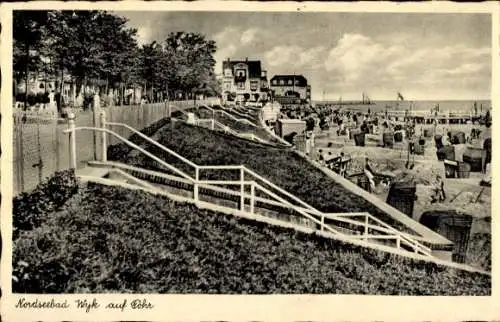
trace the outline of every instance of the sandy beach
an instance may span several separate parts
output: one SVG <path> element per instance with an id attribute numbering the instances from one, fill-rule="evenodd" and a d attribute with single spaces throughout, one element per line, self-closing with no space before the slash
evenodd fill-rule
<path id="1" fill-rule="evenodd" d="M 479 172 L 470 172 L 469 179 L 445 178 L 445 168 L 443 162 L 437 160 L 435 143 L 433 137 L 425 138 L 425 149 L 423 155 L 414 155 L 410 160 L 414 159 L 414 165 L 412 169 L 407 169 L 408 155 L 406 138 L 401 142 L 395 142 L 393 148 L 376 147 L 378 142 L 371 136 L 365 136 L 365 147 L 355 146 L 354 140 L 346 136 L 337 136 L 337 126 L 325 131 L 317 129 L 315 133 L 315 149 L 313 157 L 317 158 L 321 152 L 327 159 L 338 156 L 342 152 L 352 160 L 347 169 L 347 174 L 363 173 L 365 158 L 369 158 L 370 164 L 375 172 L 393 177 L 393 181 L 414 181 L 416 185 L 416 198 L 412 218 L 418 221 L 424 212 L 443 210 L 454 210 L 460 213 L 470 214 L 474 217 L 471 230 L 467 263 L 478 266 L 487 266 L 487 261 L 491 258 L 487 253 L 491 236 L 491 187 L 480 187 L 480 181 L 485 175 Z M 445 201 L 438 203 L 431 203 L 432 185 L 438 174 L 444 179 L 444 186 L 447 196 Z M 450 130 L 459 130 L 469 134 L 472 126 L 486 132 L 486 127 L 477 125 L 444 124 L 438 126 L 436 133 L 443 134 Z M 462 156 L 468 146 L 482 146 L 482 139 L 466 144 L 455 145 L 455 159 L 462 162 Z M 371 192 L 382 200 L 386 202 L 390 185 L 379 184 Z M 430 128 L 430 125 L 417 125 L 416 134 L 425 128 Z M 350 178 L 351 181 L 356 182 L 356 178 Z"/>

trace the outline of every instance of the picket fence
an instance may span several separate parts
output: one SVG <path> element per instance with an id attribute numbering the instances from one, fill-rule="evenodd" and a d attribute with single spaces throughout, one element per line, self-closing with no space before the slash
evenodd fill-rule
<path id="1" fill-rule="evenodd" d="M 14 194 L 30 191 L 46 178 L 58 171 L 70 168 L 70 162 L 69 139 L 67 134 L 62 132 L 68 128 L 67 119 L 63 118 L 53 111 L 23 111 L 19 109 L 14 109 L 13 154 L 13 186 Z M 173 101 L 141 105 L 120 106 L 104 108 L 108 121 L 127 124 L 137 129 L 142 129 L 178 110 L 183 110 L 194 106 L 194 101 Z M 83 168 L 88 161 L 100 159 L 102 149 L 95 133 L 85 132 L 77 137 L 79 163 L 76 168 Z M 99 115 L 92 110 L 70 109 L 71 113 L 76 114 L 75 122 L 77 126 L 97 126 L 99 121 Z M 128 137 L 133 133 L 125 128 L 121 128 L 116 130 L 122 137 Z M 110 138 L 108 145 L 119 143 L 114 138 Z M 197 101 L 196 104 L 206 104 L 206 101 Z"/>

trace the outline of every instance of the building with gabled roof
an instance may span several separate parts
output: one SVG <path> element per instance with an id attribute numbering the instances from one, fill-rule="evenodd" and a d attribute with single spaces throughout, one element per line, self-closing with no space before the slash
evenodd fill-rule
<path id="1" fill-rule="evenodd" d="M 276 75 L 271 78 L 270 83 L 270 88 L 273 94 L 274 99 L 278 101 L 283 101 L 284 105 L 303 102 L 310 102 L 311 96 L 311 88 L 308 84 L 307 79 L 302 75 Z"/>
<path id="2" fill-rule="evenodd" d="M 267 100 L 267 93 L 269 88 L 266 71 L 262 69 L 261 62 L 260 60 L 249 60 L 247 58 L 244 60 L 232 60 L 228 59 L 222 63 L 223 72 L 222 81 L 222 102 L 243 102 L 247 101 L 252 102 L 258 102 Z"/>

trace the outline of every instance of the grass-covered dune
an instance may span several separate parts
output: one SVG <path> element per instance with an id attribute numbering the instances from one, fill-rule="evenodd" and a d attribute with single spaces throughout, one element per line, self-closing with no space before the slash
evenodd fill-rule
<path id="1" fill-rule="evenodd" d="M 159 293 L 222 293 L 226 294 L 309 293 L 437 295 L 490 295 L 491 281 L 489 276 L 462 271 L 392 255 L 385 254 L 321 237 L 196 208 L 192 205 L 174 202 L 166 198 L 143 192 L 99 185 L 79 186 L 71 173 L 61 173 L 30 194 L 24 194 L 14 200 L 14 223 L 16 232 L 13 244 L 13 293 L 91 293 L 114 292 Z"/>
<path id="2" fill-rule="evenodd" d="M 172 123 L 161 120 L 162 127 L 152 125 L 157 131 L 151 136 L 160 143 L 199 165 L 245 165 L 262 176 L 311 205 L 324 212 L 368 212 L 400 229 L 410 232 L 401 224 L 395 221 L 384 212 L 361 197 L 353 193 L 334 181 L 294 152 L 288 149 L 279 147 L 272 147 L 221 133 L 179 122 Z M 135 165 L 155 170 L 160 170 L 157 164 L 147 157 L 139 154 L 124 145 L 111 146 L 108 152 L 108 159 Z M 146 147 L 148 151 L 160 156 L 165 160 L 192 175 L 195 170 L 178 159 L 169 155 L 141 139 L 134 142 Z M 238 180 L 237 173 L 219 171 L 213 175 L 219 178 Z"/>
<path id="3" fill-rule="evenodd" d="M 224 111 L 229 114 L 238 119 L 238 121 L 224 113 L 216 112 L 215 115 L 215 120 L 229 127 L 239 133 L 253 134 L 262 139 L 272 144 L 282 145 L 282 143 L 275 137 L 268 133 L 265 129 L 260 126 L 258 112 L 254 111 L 250 111 L 253 117 L 239 115 L 239 113 L 232 113 L 231 111 L 225 110 L 219 107 L 214 107 L 215 110 Z M 186 112 L 192 112 L 201 118 L 212 118 L 214 115 L 210 110 L 201 107 L 199 108 L 193 108 L 183 111 Z M 174 112 L 172 115 L 179 118 L 183 118 L 182 112 Z M 254 123 L 255 125 L 242 121 L 243 118 Z"/>

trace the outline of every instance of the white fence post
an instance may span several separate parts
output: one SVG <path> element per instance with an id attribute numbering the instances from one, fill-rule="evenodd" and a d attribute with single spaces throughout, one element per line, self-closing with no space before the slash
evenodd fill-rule
<path id="1" fill-rule="evenodd" d="M 75 169 L 77 164 L 76 157 L 76 140 L 75 135 L 76 137 L 75 114 L 71 112 L 69 113 L 68 114 L 68 127 L 70 131 L 69 136 L 70 134 L 70 168 Z"/>
<path id="2" fill-rule="evenodd" d="M 250 213 L 254 214 L 255 200 L 255 184 L 256 183 L 252 182 L 250 188 L 251 186 L 251 191 L 250 208 Z"/>
<path id="3" fill-rule="evenodd" d="M 368 221 L 369 223 L 368 219 L 369 219 L 368 215 L 365 215 L 365 222 L 364 233 L 366 243 L 368 240 L 367 235 L 368 237 Z"/>
<path id="4" fill-rule="evenodd" d="M 246 210 L 244 208 L 244 204 L 245 200 L 244 195 L 245 190 L 244 187 L 244 170 L 241 166 L 240 171 L 240 176 L 241 186 L 240 193 L 241 197 L 240 204 L 240 210 L 242 211 Z"/>
<path id="5" fill-rule="evenodd" d="M 324 221 L 325 217 L 323 214 L 321 217 L 321 225 L 320 230 L 323 231 L 324 229 L 325 222 Z"/>
<path id="6" fill-rule="evenodd" d="M 195 169 L 195 175 L 194 192 L 194 201 L 197 202 L 199 201 L 198 182 L 199 180 L 199 169 L 197 166 Z"/>
<path id="7" fill-rule="evenodd" d="M 106 162 L 107 160 L 107 133 L 104 131 L 102 131 L 101 141 L 102 147 L 102 162 Z M 107 128 L 106 123 L 106 115 L 105 111 L 101 111 L 100 118 L 101 129 L 105 129 Z"/>
<path id="8" fill-rule="evenodd" d="M 396 246 L 398 250 L 400 248 L 401 238 L 401 237 L 398 233 L 396 240 Z"/>

